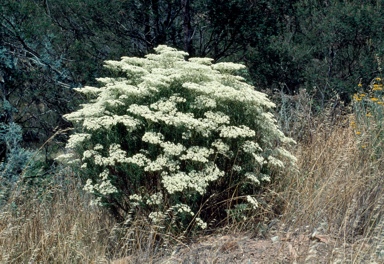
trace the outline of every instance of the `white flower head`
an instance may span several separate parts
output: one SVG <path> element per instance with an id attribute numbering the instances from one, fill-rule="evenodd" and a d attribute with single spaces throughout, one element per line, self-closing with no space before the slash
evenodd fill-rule
<path id="1" fill-rule="evenodd" d="M 74 159 L 75 155 L 73 152 L 69 152 L 69 153 L 62 154 L 56 157 L 55 160 L 59 161 L 60 162 L 67 162 L 72 159 Z"/>
<path id="2" fill-rule="evenodd" d="M 151 212 L 148 216 L 149 219 L 155 224 L 159 224 L 163 222 L 165 220 L 166 216 L 163 212 L 159 212 L 159 211 L 157 212 Z"/>
<path id="3" fill-rule="evenodd" d="M 263 166 L 266 162 L 266 160 L 264 159 L 265 158 L 257 154 L 253 153 L 252 154 L 252 155 L 257 163 L 261 166 Z"/>
<path id="4" fill-rule="evenodd" d="M 205 163 L 209 162 L 209 156 L 214 153 L 214 150 L 203 147 L 196 146 L 192 146 L 186 150 L 186 154 L 183 155 L 179 158 L 182 160 L 189 160 L 196 161 L 200 162 Z"/>
<path id="5" fill-rule="evenodd" d="M 201 109 L 212 109 L 216 108 L 217 104 L 216 100 L 215 100 L 211 97 L 204 95 L 200 95 L 196 97 L 194 103 L 192 104 L 192 108 Z"/>
<path id="6" fill-rule="evenodd" d="M 269 156 L 268 159 L 268 165 L 272 167 L 279 168 L 283 168 L 285 167 L 283 162 L 280 160 L 272 156 Z"/>
<path id="7" fill-rule="evenodd" d="M 142 140 L 143 141 L 151 144 L 158 145 L 162 143 L 164 139 L 164 136 L 160 133 L 151 132 L 147 132 L 143 135 Z"/>
<path id="8" fill-rule="evenodd" d="M 231 138 L 246 137 L 244 138 L 250 137 L 254 137 L 256 133 L 255 132 L 255 131 L 246 126 L 242 125 L 240 126 L 224 126 L 220 128 L 220 137 L 227 138 Z"/>
<path id="9" fill-rule="evenodd" d="M 104 148 L 103 145 L 102 145 L 99 143 L 95 145 L 93 149 L 96 151 L 102 150 Z"/>
<path id="10" fill-rule="evenodd" d="M 70 149 L 74 149 L 75 148 L 86 140 L 90 138 L 91 136 L 91 134 L 85 133 L 78 133 L 70 136 L 67 144 L 66 147 Z"/>
<path id="11" fill-rule="evenodd" d="M 260 181 L 255 173 L 249 172 L 248 171 L 245 175 L 245 177 L 251 181 L 251 182 L 257 186 L 260 185 Z"/>
<path id="12" fill-rule="evenodd" d="M 259 204 L 257 200 L 253 197 L 249 195 L 246 196 L 247 201 L 252 207 L 253 209 L 257 209 L 259 206 Z"/>
<path id="13" fill-rule="evenodd" d="M 207 228 L 207 223 L 203 221 L 200 217 L 196 217 L 195 222 L 197 226 L 198 226 L 203 230 Z"/>
<path id="14" fill-rule="evenodd" d="M 247 68 L 244 65 L 240 64 L 233 63 L 229 62 L 223 62 L 221 63 L 217 63 L 212 65 L 212 68 L 219 71 L 228 72 L 235 71 Z"/>
<path id="15" fill-rule="evenodd" d="M 158 192 L 153 194 L 147 199 L 146 204 L 151 205 L 161 205 L 163 202 L 163 194 L 160 192 Z"/>
<path id="16" fill-rule="evenodd" d="M 159 145 L 162 147 L 165 154 L 166 155 L 173 156 L 177 156 L 181 155 L 182 152 L 185 151 L 186 148 L 181 144 L 179 143 L 175 144 L 171 142 L 164 142 Z"/>
<path id="17" fill-rule="evenodd" d="M 248 140 L 243 143 L 242 148 L 245 153 L 252 153 L 261 152 L 262 150 L 262 149 L 257 142 L 253 141 L 250 141 Z"/>
<path id="18" fill-rule="evenodd" d="M 222 139 L 216 139 L 212 144 L 212 146 L 216 149 L 217 153 L 227 156 L 230 152 L 230 146 L 222 141 Z"/>

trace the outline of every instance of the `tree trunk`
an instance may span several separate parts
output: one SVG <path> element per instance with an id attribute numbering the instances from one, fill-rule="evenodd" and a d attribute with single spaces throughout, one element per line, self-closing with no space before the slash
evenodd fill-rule
<path id="1" fill-rule="evenodd" d="M 190 1 L 191 0 L 184 0 L 182 1 L 183 9 L 183 17 L 184 21 L 183 21 L 184 41 L 184 51 L 188 52 L 190 56 L 193 56 L 192 37 L 191 15 Z"/>

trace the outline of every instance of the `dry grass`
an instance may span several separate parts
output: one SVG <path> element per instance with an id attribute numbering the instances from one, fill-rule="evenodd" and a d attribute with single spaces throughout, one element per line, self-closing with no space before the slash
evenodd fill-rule
<path id="1" fill-rule="evenodd" d="M 382 231 L 383 221 L 382 217 L 384 197 L 383 158 L 377 159 L 372 159 L 372 154 L 375 150 L 368 148 L 364 149 L 358 148 L 357 139 L 347 122 L 342 122 L 338 125 L 327 126 L 323 121 L 311 136 L 311 140 L 305 143 L 298 144 L 296 152 L 300 174 L 287 175 L 277 188 L 281 190 L 280 194 L 287 203 L 282 220 L 286 230 L 293 232 L 310 232 L 311 236 L 318 234 L 328 234 L 334 242 L 328 257 L 330 262 L 338 261 L 356 263 L 368 261 L 382 261 L 379 250 L 384 246 Z"/>
<path id="2" fill-rule="evenodd" d="M 163 234 L 162 230 L 144 220 L 137 220 L 129 225 L 129 227 L 116 223 L 108 213 L 100 208 L 89 205 L 91 197 L 83 192 L 79 181 L 69 168 L 55 175 L 55 183 L 42 193 L 37 190 L 29 189 L 28 194 L 20 188 L 14 192 L 12 198 L 0 214 L 0 263 L 110 263 L 111 259 L 116 259 L 129 256 L 123 263 L 151 263 L 165 254 L 169 254 L 170 245 L 176 240 Z"/>
<path id="3" fill-rule="evenodd" d="M 83 195 L 79 190 L 76 179 L 69 172 L 65 175 L 67 183 L 63 185 L 58 184 L 51 187 L 42 194 L 37 195 L 33 192 L 21 197 L 14 197 L 2 211 L 0 215 L 0 257 L 1 263 L 68 263 L 68 259 L 72 263 L 107 263 L 106 257 L 108 237 L 114 223 L 102 211 L 88 206 L 89 197 Z"/>

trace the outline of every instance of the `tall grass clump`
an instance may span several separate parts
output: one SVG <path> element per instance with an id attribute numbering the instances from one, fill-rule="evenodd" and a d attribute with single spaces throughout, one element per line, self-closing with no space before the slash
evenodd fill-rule
<path id="1" fill-rule="evenodd" d="M 382 213 L 384 209 L 384 180 L 382 176 L 384 165 L 382 142 L 383 138 L 383 116 L 382 79 L 377 77 L 363 90 L 362 84 L 358 84 L 361 91 L 354 95 L 350 114 L 340 117 L 338 122 L 331 125 L 331 120 L 324 117 L 317 117 L 317 126 L 311 136 L 310 140 L 299 142 L 294 153 L 298 160 L 297 164 L 300 174 L 288 174 L 280 183 L 280 194 L 286 202 L 285 212 L 282 221 L 289 232 L 309 232 L 309 236 L 325 235 L 329 236 L 327 242 L 331 249 L 326 256 L 330 262 L 344 262 L 361 263 L 370 262 L 375 263 L 383 261 L 384 243 L 383 231 L 384 221 Z M 310 248 L 308 252 L 309 258 L 313 249 Z"/>
<path id="2" fill-rule="evenodd" d="M 111 231 L 115 223 L 104 211 L 89 205 L 90 195 L 81 190 L 80 185 L 75 173 L 68 168 L 57 170 L 50 178 L 50 183 L 46 185 L 43 193 L 41 186 L 29 186 L 27 192 L 14 191 L 10 193 L 8 201 L 2 208 L 0 214 L 0 263 L 108 263 L 107 256 L 114 254 L 111 250 Z M 23 184 L 18 182 L 18 189 L 24 189 Z"/>
<path id="3" fill-rule="evenodd" d="M 80 165 L 85 185 L 84 189 L 95 196 L 94 203 L 108 207 L 111 213 L 120 221 L 127 223 L 138 216 L 144 216 L 152 223 L 176 232 L 192 230 L 196 228 L 205 229 L 209 223 L 216 224 L 236 211 L 236 218 L 242 218 L 257 211 L 260 203 L 258 195 L 263 184 L 273 181 L 283 168 L 294 166 L 295 159 L 284 147 L 293 142 L 279 130 L 271 110 L 275 106 L 264 94 L 256 90 L 235 73 L 245 66 L 232 63 L 214 63 L 208 58 L 185 58 L 189 54 L 166 46 L 160 46 L 155 49 L 156 53 L 148 55 L 144 58 L 124 57 L 119 61 L 106 61 L 105 65 L 111 72 L 111 77 L 96 79 L 101 83 L 101 87 L 87 87 L 76 89 L 90 100 L 77 111 L 64 116 L 77 127 L 77 132 L 70 136 L 67 147 L 70 151 L 62 157 Z"/>

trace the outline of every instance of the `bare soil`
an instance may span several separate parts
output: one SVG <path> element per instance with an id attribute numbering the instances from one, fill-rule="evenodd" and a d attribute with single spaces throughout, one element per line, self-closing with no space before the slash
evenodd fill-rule
<path id="1" fill-rule="evenodd" d="M 355 261 L 351 260 L 346 260 L 352 256 L 353 246 L 346 244 L 338 248 L 337 239 L 325 234 L 312 233 L 306 232 L 279 232 L 275 231 L 269 233 L 268 237 L 254 237 L 246 233 L 227 235 L 212 235 L 200 237 L 198 241 L 187 245 L 178 245 L 169 256 L 151 259 L 135 258 L 131 257 L 117 260 L 112 262 L 114 264 L 137 263 L 188 264 L 226 264 L 233 263 L 240 264 L 291 263 L 351 263 Z M 359 249 L 365 249 L 364 246 Z"/>

